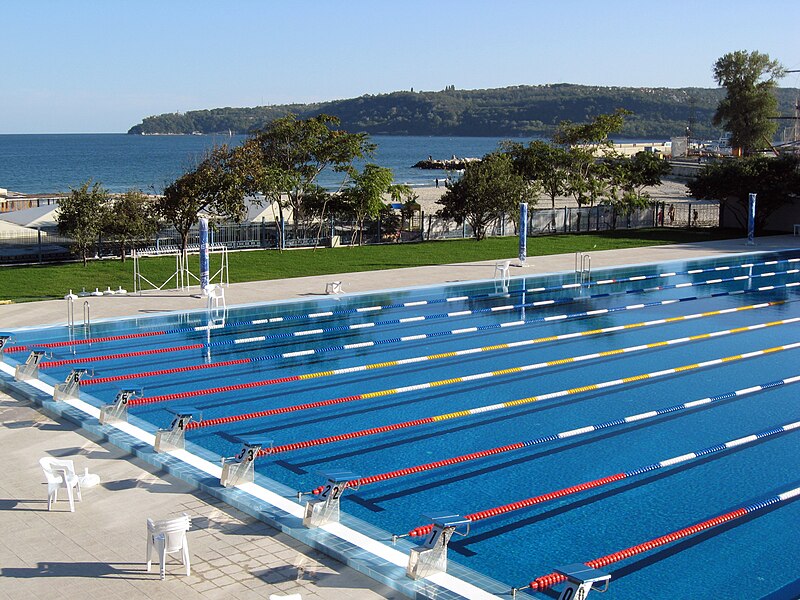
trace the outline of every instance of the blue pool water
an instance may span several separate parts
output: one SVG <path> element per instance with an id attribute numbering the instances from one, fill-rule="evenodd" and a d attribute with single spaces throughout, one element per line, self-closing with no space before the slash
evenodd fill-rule
<path id="1" fill-rule="evenodd" d="M 297 490 L 309 490 L 322 483 L 317 472 L 344 469 L 367 476 L 502 446 L 800 375 L 796 348 L 694 369 L 697 363 L 800 342 L 799 323 L 775 323 L 800 317 L 795 254 L 752 254 L 700 261 L 629 267 L 594 273 L 590 287 L 561 289 L 574 282 L 574 274 L 513 279 L 506 293 L 492 281 L 233 308 L 220 328 L 54 347 L 52 360 L 68 361 L 45 372 L 61 380 L 73 365 L 92 367 L 96 379 L 251 358 L 254 362 L 84 385 L 82 398 L 98 405 L 110 402 L 121 387 L 142 387 L 145 398 L 241 385 L 248 386 L 134 407 L 129 411 L 155 428 L 169 425 L 169 405 L 193 405 L 207 419 L 362 395 L 336 404 L 188 431 L 186 439 L 217 455 L 230 456 L 240 449 L 239 436 L 267 437 L 280 446 L 568 390 L 564 396 L 278 453 L 257 460 L 257 472 Z M 470 534 L 451 543 L 450 559 L 510 585 L 521 585 L 559 565 L 589 561 L 800 485 L 798 431 L 786 433 L 473 524 Z M 365 486 L 345 495 L 342 510 L 388 532 L 403 533 L 426 522 L 419 513 L 447 510 L 465 515 L 667 459 L 799 420 L 798 384 L 778 387 L 664 415 Z M 611 566 L 613 599 L 649 597 L 693 598 L 713 592 L 715 598 L 794 598 L 800 581 L 797 527 L 800 503 L 791 502 Z M 209 315 L 203 311 L 175 315 L 119 320 L 92 325 L 91 338 L 207 326 Z M 335 374 L 326 372 L 537 339 L 537 343 Z M 30 346 L 69 339 L 64 327 L 15 331 L 16 343 Z M 752 329 L 569 362 L 564 359 L 747 327 Z M 678 367 L 685 370 L 598 389 L 576 388 Z M 550 341 L 539 338 L 661 320 L 652 324 Z M 193 349 L 83 362 L 87 358 L 188 346 Z M 251 383 L 311 374 L 317 376 L 256 386 Z M 493 371 L 494 375 L 464 383 L 451 380 Z M 433 382 L 439 385 L 403 392 L 395 390 Z M 249 322 L 281 316 L 284 320 L 263 325 Z M 602 284 L 598 281 L 635 277 L 646 279 Z M 497 373 L 528 365 L 539 366 L 523 372 Z M 289 358 L 282 353 L 315 352 Z M 358 312 L 355 308 L 392 307 Z"/>

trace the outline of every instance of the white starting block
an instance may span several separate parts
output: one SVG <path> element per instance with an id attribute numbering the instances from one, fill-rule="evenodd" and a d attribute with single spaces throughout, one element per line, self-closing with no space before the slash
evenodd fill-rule
<path id="1" fill-rule="evenodd" d="M 72 369 L 70 373 L 67 376 L 64 383 L 58 384 L 54 387 L 53 399 L 56 401 L 68 399 L 79 399 L 79 384 L 81 377 L 90 372 L 89 369 L 80 368 L 78 369 Z"/>
<path id="2" fill-rule="evenodd" d="M 178 450 L 183 450 L 185 447 L 185 434 L 186 426 L 199 411 L 191 407 L 175 407 L 167 409 L 175 415 L 168 429 L 158 429 L 155 436 L 154 449 L 156 453 Z M 202 416 L 198 416 L 198 420 L 202 420 Z"/>
<path id="3" fill-rule="evenodd" d="M 457 514 L 443 512 L 422 515 L 434 524 L 432 529 L 422 544 L 411 549 L 406 571 L 407 576 L 416 580 L 441 572 L 445 572 L 447 565 L 447 550 L 449 541 L 454 534 L 465 536 L 469 533 L 471 521 Z"/>
<path id="4" fill-rule="evenodd" d="M 46 350 L 37 349 L 33 349 L 29 355 L 24 364 L 17 365 L 15 369 L 15 380 L 20 381 L 38 379 L 39 369 L 39 365 L 43 359 L 48 356 Z"/>
<path id="5" fill-rule="evenodd" d="M 325 293 L 329 295 L 335 294 L 339 294 L 343 293 L 342 286 L 342 281 L 334 281 L 326 283 Z"/>
<path id="6" fill-rule="evenodd" d="M 99 422 L 104 425 L 120 421 L 127 421 L 127 406 L 129 401 L 135 396 L 141 396 L 142 392 L 138 389 L 124 389 L 119 391 L 113 403 L 101 407 Z"/>
<path id="7" fill-rule="evenodd" d="M 611 575 L 602 571 L 591 568 L 581 563 L 564 566 L 554 569 L 555 572 L 565 576 L 567 578 L 567 582 L 563 590 L 559 596 L 559 600 L 584 600 L 588 595 L 590 591 L 595 590 L 602 593 L 608 590 L 609 583 Z M 595 584 L 604 584 L 604 587 L 595 587 Z"/>
<path id="8" fill-rule="evenodd" d="M 3 351 L 5 347 L 12 339 L 12 335 L 4 332 L 5 333 L 0 333 L 0 361 L 2 361 L 4 353 Z"/>
<path id="9" fill-rule="evenodd" d="M 243 445 L 240 453 L 232 457 L 226 458 L 222 458 L 222 471 L 220 480 L 220 484 L 225 487 L 232 487 L 244 483 L 252 483 L 254 480 L 254 462 L 262 447 L 271 448 L 272 444 L 272 440 L 243 440 Z"/>
<path id="10" fill-rule="evenodd" d="M 323 487 L 323 491 L 316 497 L 307 502 L 303 519 L 303 525 L 308 528 L 318 527 L 330 522 L 338 522 L 340 514 L 340 497 L 347 488 L 347 483 L 360 478 L 360 476 L 349 471 L 333 471 L 320 474 L 326 478 L 326 483 Z"/>

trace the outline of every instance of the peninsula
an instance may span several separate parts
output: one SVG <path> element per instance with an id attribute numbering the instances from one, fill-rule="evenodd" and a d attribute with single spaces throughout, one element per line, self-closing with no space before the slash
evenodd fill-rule
<path id="1" fill-rule="evenodd" d="M 219 133 L 246 134 L 261 128 L 274 119 L 293 112 L 303 119 L 323 113 L 339 116 L 343 129 L 378 135 L 532 137 L 549 137 L 559 121 L 583 122 L 595 115 L 623 108 L 633 111 L 619 137 L 663 139 L 684 134 L 690 124 L 693 138 L 717 139 L 721 132 L 711 125 L 711 118 L 725 92 L 723 88 L 653 88 L 603 87 L 568 84 L 553 84 L 477 90 L 458 90 L 452 85 L 441 91 L 405 91 L 311 104 L 294 104 L 239 108 L 219 108 L 150 116 L 128 130 L 130 134 L 166 134 Z M 781 87 L 777 92 L 780 114 L 792 114 L 799 90 Z"/>

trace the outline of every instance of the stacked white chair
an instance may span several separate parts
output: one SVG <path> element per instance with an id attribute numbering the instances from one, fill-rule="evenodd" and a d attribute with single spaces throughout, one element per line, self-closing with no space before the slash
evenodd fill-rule
<path id="1" fill-rule="evenodd" d="M 52 504 L 58 500 L 58 491 L 62 489 L 66 491 L 71 512 L 75 511 L 74 502 L 74 496 L 81 502 L 81 481 L 75 471 L 73 460 L 62 460 L 49 457 L 44 457 L 39 461 L 46 477 L 48 488 L 48 510 L 52 510 Z M 76 492 L 73 496 L 73 490 Z"/>
<path id="2" fill-rule="evenodd" d="M 180 553 L 182 563 L 186 568 L 186 575 L 190 576 L 190 560 L 188 544 L 186 533 L 191 527 L 191 518 L 185 514 L 183 516 L 166 520 L 155 521 L 147 518 L 147 571 L 150 572 L 152 563 L 152 553 L 154 549 L 158 553 L 160 564 L 160 572 L 161 580 L 165 578 L 166 555 Z"/>

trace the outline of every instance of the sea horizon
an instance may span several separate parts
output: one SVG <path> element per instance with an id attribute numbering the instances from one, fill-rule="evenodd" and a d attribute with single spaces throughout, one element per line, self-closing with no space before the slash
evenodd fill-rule
<path id="1" fill-rule="evenodd" d="M 26 134 L 0 134 L 0 188 L 22 194 L 48 194 L 65 193 L 89 180 L 99 183 L 112 192 L 123 192 L 130 189 L 138 189 L 150 193 L 159 193 L 172 181 L 195 166 L 207 150 L 224 143 L 238 145 L 248 137 L 242 134 L 178 134 L 144 135 L 121 133 L 84 133 Z M 418 161 L 432 157 L 436 159 L 463 158 L 478 158 L 498 149 L 500 142 L 511 141 L 526 143 L 540 137 L 513 138 L 504 136 L 405 136 L 371 135 L 370 140 L 378 146 L 370 161 L 393 170 L 395 182 L 417 187 L 433 186 L 448 175 L 444 172 L 418 169 L 411 167 Z M 335 189 L 341 182 L 341 175 L 325 171 L 320 178 L 320 184 Z M 659 142 L 663 140 L 618 138 L 613 141 L 631 143 Z"/>

